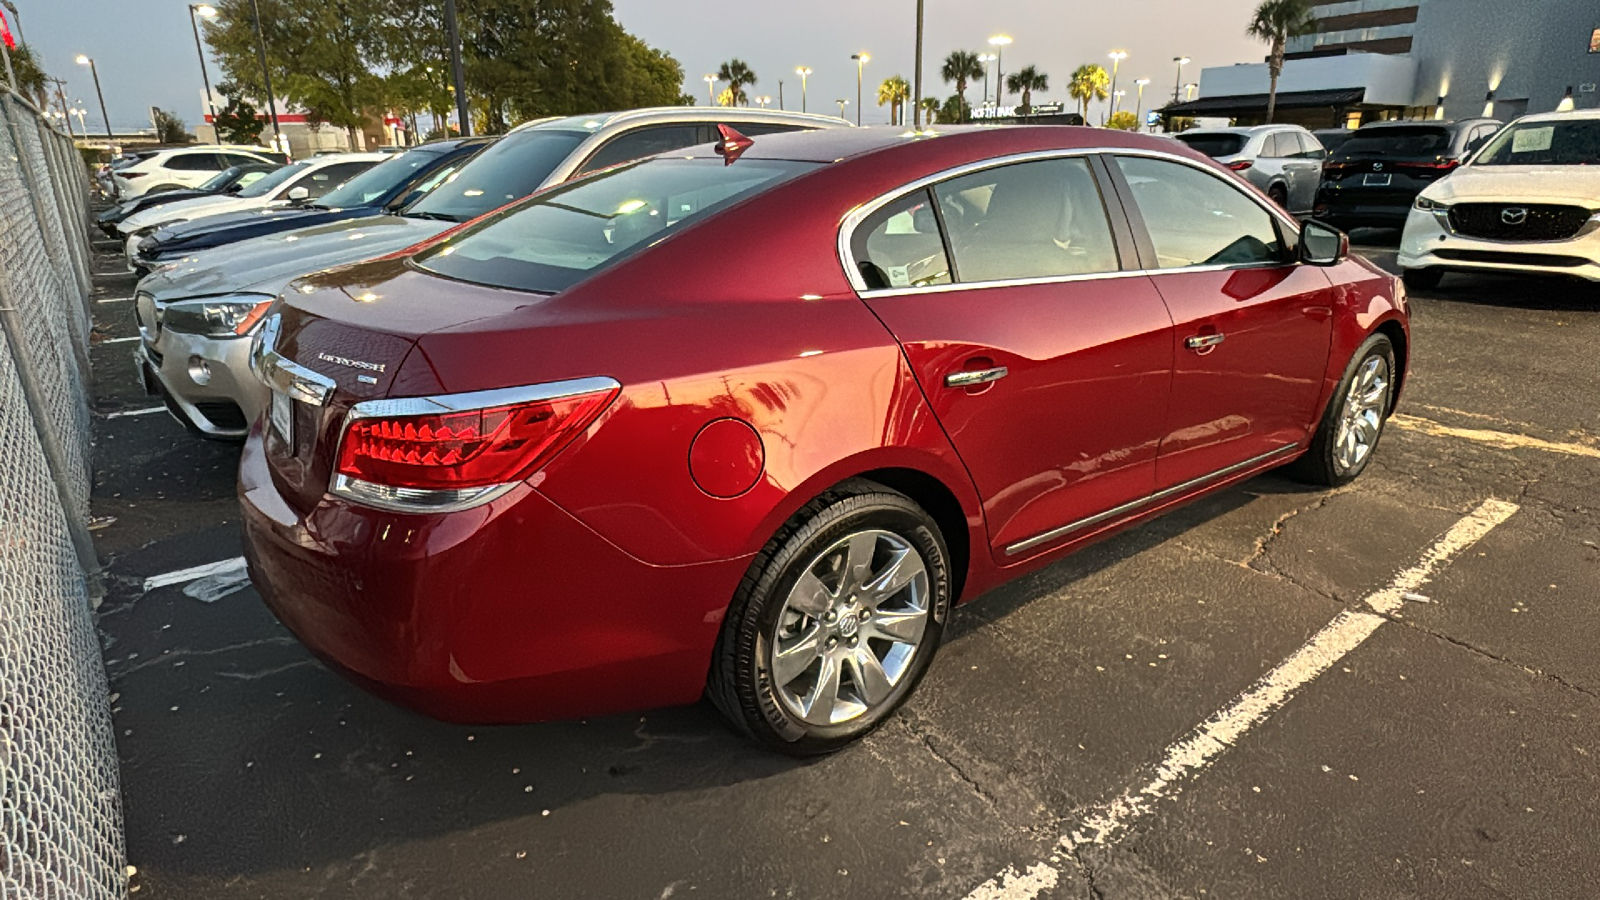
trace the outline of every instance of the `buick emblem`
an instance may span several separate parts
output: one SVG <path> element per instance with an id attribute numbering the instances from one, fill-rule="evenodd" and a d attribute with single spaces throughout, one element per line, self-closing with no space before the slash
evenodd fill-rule
<path id="1" fill-rule="evenodd" d="M 1379 162 L 1375 162 L 1373 165 L 1373 171 L 1377 172 L 1383 170 L 1383 163 Z"/>
<path id="2" fill-rule="evenodd" d="M 1502 210 L 1501 214 L 1501 218 L 1504 224 L 1511 225 L 1521 225 L 1525 223 L 1528 216 L 1528 210 L 1524 208 L 1513 207 L 1509 207 Z"/>
<path id="3" fill-rule="evenodd" d="M 844 615 L 840 620 L 838 631 L 840 636 L 847 639 L 855 635 L 858 629 L 859 624 L 857 618 L 853 615 Z"/>

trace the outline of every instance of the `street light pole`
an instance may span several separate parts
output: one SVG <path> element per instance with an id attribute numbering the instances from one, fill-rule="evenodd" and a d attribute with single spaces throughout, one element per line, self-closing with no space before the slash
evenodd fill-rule
<path id="1" fill-rule="evenodd" d="M 93 59 L 85 55 L 81 54 L 76 57 L 76 62 L 81 65 L 87 65 L 91 68 L 91 72 L 100 106 L 108 140 L 108 152 L 112 150 L 114 139 L 107 112 L 100 83 L 98 79 L 97 68 Z"/>
<path id="2" fill-rule="evenodd" d="M 1003 47 L 1012 43 L 1012 38 L 1004 35 L 998 35 L 989 39 L 988 43 L 996 48 L 995 60 L 996 64 L 995 89 L 996 99 L 995 104 L 997 109 L 1003 105 L 1003 98 L 1005 90 L 1005 84 L 1003 74 Z"/>
<path id="3" fill-rule="evenodd" d="M 858 128 L 862 123 L 863 73 L 865 63 L 870 60 L 870 55 L 864 51 L 857 54 L 853 54 L 851 58 L 858 62 L 858 94 L 856 103 L 857 107 L 857 123 Z"/>
<path id="4" fill-rule="evenodd" d="M 1177 71 L 1173 95 L 1173 104 L 1180 102 L 1180 92 L 1182 84 L 1182 67 L 1192 61 L 1188 56 L 1174 57 L 1174 61 Z"/>
<path id="5" fill-rule="evenodd" d="M 69 135 L 76 140 L 77 136 L 72 127 L 71 120 L 72 110 L 67 102 L 64 92 L 65 80 L 57 78 L 47 78 L 46 80 L 54 84 L 56 89 L 56 96 L 63 112 Z"/>
<path id="6" fill-rule="evenodd" d="M 708 105 L 715 106 L 716 103 L 714 86 L 718 79 L 715 75 L 708 74 L 703 76 L 703 80 L 708 84 Z"/>
<path id="7" fill-rule="evenodd" d="M 813 70 L 804 66 L 796 68 L 796 72 L 802 79 L 802 112 L 807 112 L 808 98 L 807 92 L 808 90 L 808 77 Z"/>
<path id="8" fill-rule="evenodd" d="M 205 63 L 204 52 L 198 32 L 197 16 L 212 18 L 217 15 L 217 10 L 212 6 L 205 4 L 189 4 L 188 8 L 190 12 L 191 24 L 202 73 L 203 85 L 205 89 L 207 102 L 213 125 L 215 143 L 221 145 L 220 134 L 216 129 L 217 113 L 212 96 L 207 69 Z"/>
<path id="9" fill-rule="evenodd" d="M 993 62 L 996 58 L 993 54 L 981 54 L 977 57 L 984 67 L 984 83 L 983 106 L 987 107 L 990 101 L 989 92 L 989 74 L 990 68 L 989 63 Z"/>
<path id="10" fill-rule="evenodd" d="M 917 0 L 916 9 L 913 91 L 913 132 L 920 132 L 922 125 L 921 111 L 923 88 L 923 66 L 925 5 L 924 0 Z"/>
<path id="11" fill-rule="evenodd" d="M 786 107 L 784 99 L 784 82 L 780 79 L 778 83 L 779 87 L 778 101 L 780 106 L 780 110 L 786 110 Z"/>
<path id="12" fill-rule="evenodd" d="M 461 48 L 461 40 L 457 21 L 456 0 L 445 0 L 444 7 L 447 38 L 449 42 L 450 58 L 461 137 L 471 137 L 471 127 L 465 85 L 464 69 Z"/>
<path id="13" fill-rule="evenodd" d="M 265 43 L 258 0 L 250 0 L 257 41 L 258 61 L 262 71 L 270 121 L 274 132 L 274 147 L 278 152 L 287 153 L 279 123 L 267 60 Z"/>
<path id="14" fill-rule="evenodd" d="M 846 99 L 839 99 L 835 101 L 839 106 L 839 117 L 844 119 L 845 111 L 845 107 L 851 102 Z"/>
<path id="15" fill-rule="evenodd" d="M 1129 55 L 1123 51 L 1113 51 L 1109 56 L 1113 63 L 1113 70 L 1111 82 L 1111 88 L 1112 96 L 1110 114 L 1114 115 L 1117 108 L 1117 99 L 1116 86 L 1120 62 Z M 1106 124 L 1104 118 L 1102 124 Z"/>
<path id="16" fill-rule="evenodd" d="M 1135 81 L 1138 88 L 1135 122 L 1135 131 L 1142 130 L 1144 126 L 1142 117 L 1143 113 L 1142 104 L 1142 99 L 1144 88 L 1151 83 L 1151 79 L 1147 78 L 1142 78 Z"/>

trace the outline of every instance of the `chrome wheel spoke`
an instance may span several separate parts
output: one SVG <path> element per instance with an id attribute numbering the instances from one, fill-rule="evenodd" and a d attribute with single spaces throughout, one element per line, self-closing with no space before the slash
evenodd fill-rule
<path id="1" fill-rule="evenodd" d="M 862 601 L 874 608 L 893 598 L 920 576 L 925 575 L 925 568 L 919 555 L 908 547 L 897 552 L 886 567 L 863 586 L 866 596 Z"/>
<path id="2" fill-rule="evenodd" d="M 847 658 L 853 680 L 859 692 L 861 701 L 869 707 L 879 703 L 888 696 L 894 686 L 879 659 L 865 646 L 861 646 Z"/>
<path id="3" fill-rule="evenodd" d="M 926 626 L 927 612 L 924 608 L 900 611 L 879 612 L 867 624 L 864 630 L 875 636 L 891 641 L 910 644 L 919 643 Z"/>
<path id="4" fill-rule="evenodd" d="M 816 681 L 801 702 L 802 719 L 815 724 L 829 724 L 832 720 L 833 711 L 837 705 L 841 678 L 841 669 L 838 661 L 831 656 L 824 654 L 821 658 L 821 665 Z"/>
<path id="5" fill-rule="evenodd" d="M 787 605 L 792 610 L 814 618 L 819 617 L 830 608 L 836 597 L 815 573 L 814 567 L 807 569 L 797 582 L 791 592 Z"/>
<path id="6" fill-rule="evenodd" d="M 846 557 L 842 593 L 866 585 L 871 578 L 872 566 L 878 540 L 877 533 L 867 532 L 850 536 Z"/>
<path id="7" fill-rule="evenodd" d="M 781 643 L 773 658 L 772 670 L 774 681 L 781 686 L 786 686 L 794 681 L 814 664 L 820 654 L 823 644 L 823 628 L 819 623 L 813 622 L 807 631 L 786 646 Z"/>

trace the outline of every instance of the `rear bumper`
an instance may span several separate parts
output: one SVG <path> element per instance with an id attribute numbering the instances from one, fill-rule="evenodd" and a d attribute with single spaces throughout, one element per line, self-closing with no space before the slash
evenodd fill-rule
<path id="1" fill-rule="evenodd" d="M 374 693 L 440 719 L 463 722 L 522 722 L 566 718 L 693 702 L 701 695 L 721 620 L 750 558 L 676 567 L 650 566 L 620 551 L 526 484 L 483 507 L 451 514 L 413 515 L 379 511 L 327 496 L 303 517 L 293 510 L 272 481 L 258 427 L 247 440 L 241 459 L 239 486 L 250 575 L 270 609 L 312 652 Z"/>
<path id="2" fill-rule="evenodd" d="M 1314 206 L 1313 217 L 1339 228 L 1371 227 L 1398 228 L 1403 226 L 1415 198 L 1400 200 L 1385 198 L 1362 198 L 1358 193 L 1323 190 L 1318 195 Z"/>
<path id="3" fill-rule="evenodd" d="M 1433 213 L 1413 210 L 1407 219 L 1398 257 L 1398 264 L 1404 269 L 1438 269 L 1448 271 L 1475 272 L 1535 273 L 1600 281 L 1600 232 L 1594 232 L 1566 241 L 1534 242 L 1515 242 L 1493 241 L 1463 237 L 1453 232 Z"/>

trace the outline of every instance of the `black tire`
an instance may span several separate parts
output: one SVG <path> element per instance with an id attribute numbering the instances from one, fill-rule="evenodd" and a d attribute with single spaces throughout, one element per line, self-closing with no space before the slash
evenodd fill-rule
<path id="1" fill-rule="evenodd" d="M 1368 337 L 1353 355 L 1337 388 L 1329 401 L 1307 452 L 1286 469 L 1288 475 L 1306 483 L 1327 487 L 1337 487 L 1351 482 L 1364 471 L 1375 454 L 1393 404 L 1395 382 L 1398 377 L 1395 352 L 1392 342 L 1385 334 L 1377 333 Z M 1386 390 L 1378 415 L 1377 430 L 1367 453 L 1353 466 L 1342 465 L 1337 457 L 1336 442 L 1352 384 L 1367 362 L 1374 357 L 1382 358 L 1388 374 Z"/>
<path id="2" fill-rule="evenodd" d="M 1436 288 L 1440 283 L 1444 274 L 1442 270 L 1434 268 L 1403 269 L 1402 276 L 1403 283 L 1408 290 L 1424 291 Z"/>
<path id="3" fill-rule="evenodd" d="M 1288 210 L 1288 196 L 1286 188 L 1281 185 L 1272 185 L 1267 192 L 1270 199 L 1280 207 L 1286 211 Z"/>
<path id="4" fill-rule="evenodd" d="M 784 525 L 754 560 L 734 596 L 717 643 L 707 683 L 707 696 L 738 731 L 779 752 L 798 757 L 820 756 L 837 750 L 875 729 L 912 693 L 936 654 L 951 604 L 951 572 L 947 546 L 935 521 L 910 498 L 872 482 L 852 479 L 808 503 Z M 824 552 L 849 535 L 871 530 L 889 532 L 919 553 L 927 574 L 926 619 L 923 634 L 885 700 L 848 720 L 826 725 L 806 723 L 781 700 L 768 661 L 791 591 L 805 573 L 815 567 Z"/>

